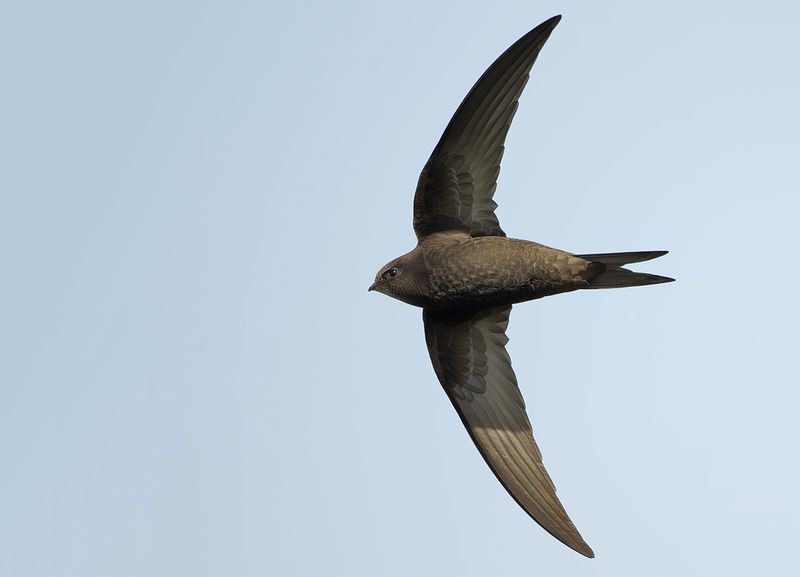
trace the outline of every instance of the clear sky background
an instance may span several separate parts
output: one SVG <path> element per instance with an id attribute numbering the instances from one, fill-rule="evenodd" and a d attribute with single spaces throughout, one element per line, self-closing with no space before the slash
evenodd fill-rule
<path id="1" fill-rule="evenodd" d="M 797 547 L 800 524 L 798 328 L 800 148 L 800 10 L 795 2 L 349 2 L 6 2 L 0 13 L 0 574 L 8 577 L 341 576 L 790 576 L 800 574 Z M 420 311 L 366 290 L 379 266 L 414 247 L 410 204 L 419 171 L 457 105 L 484 69 L 519 36 L 557 12 L 565 15 L 538 60 L 510 133 L 496 197 L 507 233 L 576 252 L 670 249 L 670 255 L 639 268 L 679 279 L 670 285 L 563 295 L 514 307 L 509 347 L 546 465 L 567 509 L 598 557 L 587 561 L 549 536 L 515 505 L 485 466 L 436 381 L 424 346 Z"/>

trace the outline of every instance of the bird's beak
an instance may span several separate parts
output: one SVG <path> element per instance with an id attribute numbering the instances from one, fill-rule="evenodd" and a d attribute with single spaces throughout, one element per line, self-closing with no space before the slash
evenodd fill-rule
<path id="1" fill-rule="evenodd" d="M 375 290 L 377 283 L 378 282 L 374 282 L 368 289 L 368 292 L 371 291 Z"/>

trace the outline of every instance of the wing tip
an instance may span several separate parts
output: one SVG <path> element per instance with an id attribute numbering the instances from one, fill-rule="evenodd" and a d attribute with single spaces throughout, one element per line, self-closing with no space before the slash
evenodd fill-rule
<path id="1" fill-rule="evenodd" d="M 564 534 L 559 535 L 549 529 L 543 525 L 537 520 L 537 523 L 541 525 L 543 528 L 560 542 L 576 552 L 590 559 L 596 557 L 591 547 L 584 541 L 582 537 L 577 531 L 573 524 L 571 534 L 564 535 Z"/>
<path id="2" fill-rule="evenodd" d="M 588 558 L 591 559 L 595 558 L 595 555 L 592 549 L 585 542 L 580 545 L 572 547 L 575 551 Z"/>
<path id="3" fill-rule="evenodd" d="M 541 24 L 540 27 L 553 29 L 562 19 L 562 15 L 558 14 L 550 18 Z"/>
<path id="4" fill-rule="evenodd" d="M 535 37 L 542 38 L 541 42 L 544 43 L 563 17 L 559 14 L 552 17 L 539 24 L 528 32 L 523 38 L 533 38 Z"/>

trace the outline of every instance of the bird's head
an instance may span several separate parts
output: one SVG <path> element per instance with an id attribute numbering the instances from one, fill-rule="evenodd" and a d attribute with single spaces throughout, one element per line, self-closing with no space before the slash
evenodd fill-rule
<path id="1" fill-rule="evenodd" d="M 404 301 L 403 295 L 408 292 L 411 275 L 406 266 L 405 258 L 401 257 L 391 261 L 382 267 L 376 275 L 374 283 L 369 287 L 369 291 L 376 291 Z"/>

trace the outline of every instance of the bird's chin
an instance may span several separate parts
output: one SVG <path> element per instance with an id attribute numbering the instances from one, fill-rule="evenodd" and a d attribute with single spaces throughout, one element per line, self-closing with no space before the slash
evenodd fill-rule
<path id="1" fill-rule="evenodd" d="M 370 287 L 369 291 L 373 291 L 395 299 L 402 300 L 397 297 L 391 289 L 382 283 L 376 283 Z"/>

